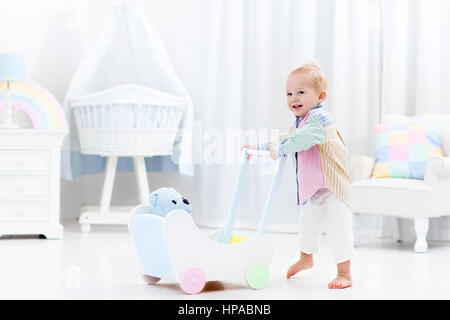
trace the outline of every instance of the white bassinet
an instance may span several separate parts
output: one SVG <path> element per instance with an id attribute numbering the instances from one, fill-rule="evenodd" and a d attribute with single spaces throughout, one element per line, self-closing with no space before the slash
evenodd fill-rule
<path id="1" fill-rule="evenodd" d="M 129 84 L 74 98 L 69 103 L 74 115 L 80 142 L 80 152 L 86 154 L 129 156 L 143 156 L 170 155 L 177 135 L 185 104 L 185 100 L 158 91 L 154 89 L 134 84 Z"/>

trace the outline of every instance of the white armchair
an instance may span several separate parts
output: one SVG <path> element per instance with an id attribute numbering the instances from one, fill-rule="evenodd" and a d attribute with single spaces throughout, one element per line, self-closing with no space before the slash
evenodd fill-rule
<path id="1" fill-rule="evenodd" d="M 376 159 L 361 155 L 353 156 L 350 160 L 350 172 L 353 180 L 354 194 L 354 213 L 363 213 L 380 214 L 395 217 L 410 218 L 414 219 L 415 231 L 417 237 L 414 248 L 416 252 L 426 252 L 428 247 L 426 237 L 430 218 L 450 215 L 450 114 L 425 114 L 412 117 L 408 117 L 400 115 L 389 115 L 386 119 L 385 123 L 424 125 L 432 124 L 441 126 L 444 130 L 443 134 L 442 149 L 445 158 L 433 158 L 427 163 L 424 180 L 393 178 L 384 178 L 370 179 Z M 398 229 L 394 223 L 394 238 L 400 240 Z"/>

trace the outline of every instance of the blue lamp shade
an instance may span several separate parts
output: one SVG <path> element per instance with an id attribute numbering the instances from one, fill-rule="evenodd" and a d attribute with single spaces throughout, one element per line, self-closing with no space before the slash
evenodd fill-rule
<path id="1" fill-rule="evenodd" d="M 25 64 L 23 55 L 18 53 L 0 53 L 0 81 L 25 81 L 27 78 Z"/>

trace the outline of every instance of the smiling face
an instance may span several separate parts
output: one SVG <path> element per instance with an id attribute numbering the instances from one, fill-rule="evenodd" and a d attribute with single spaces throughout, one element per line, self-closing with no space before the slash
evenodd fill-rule
<path id="1" fill-rule="evenodd" d="M 308 111 L 312 109 L 324 100 L 326 96 L 326 92 L 318 89 L 314 84 L 312 76 L 304 72 L 299 73 L 294 73 L 289 76 L 286 83 L 286 87 L 287 105 L 290 110 L 298 117 L 302 117 L 306 115 Z"/>

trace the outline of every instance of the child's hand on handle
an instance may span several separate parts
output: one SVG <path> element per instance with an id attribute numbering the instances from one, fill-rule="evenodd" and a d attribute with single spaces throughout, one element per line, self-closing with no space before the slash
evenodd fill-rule
<path id="1" fill-rule="evenodd" d="M 254 149 L 252 150 L 256 149 L 256 146 L 254 145 L 245 145 L 241 147 L 241 153 L 242 151 L 242 150 L 247 149 Z M 247 159 L 250 160 L 252 156 L 251 154 L 247 154 Z"/>
<path id="2" fill-rule="evenodd" d="M 256 149 L 256 146 L 252 145 L 245 145 L 241 147 L 241 151 L 245 149 L 254 150 Z M 274 152 L 272 149 L 270 152 L 270 156 L 273 160 L 277 160 L 278 158 L 278 157 Z M 251 154 L 247 154 L 247 159 L 250 160 L 253 155 Z"/>
<path id="3" fill-rule="evenodd" d="M 274 152 L 272 148 L 270 151 L 270 156 L 273 160 L 277 160 L 278 158 L 278 157 Z"/>

